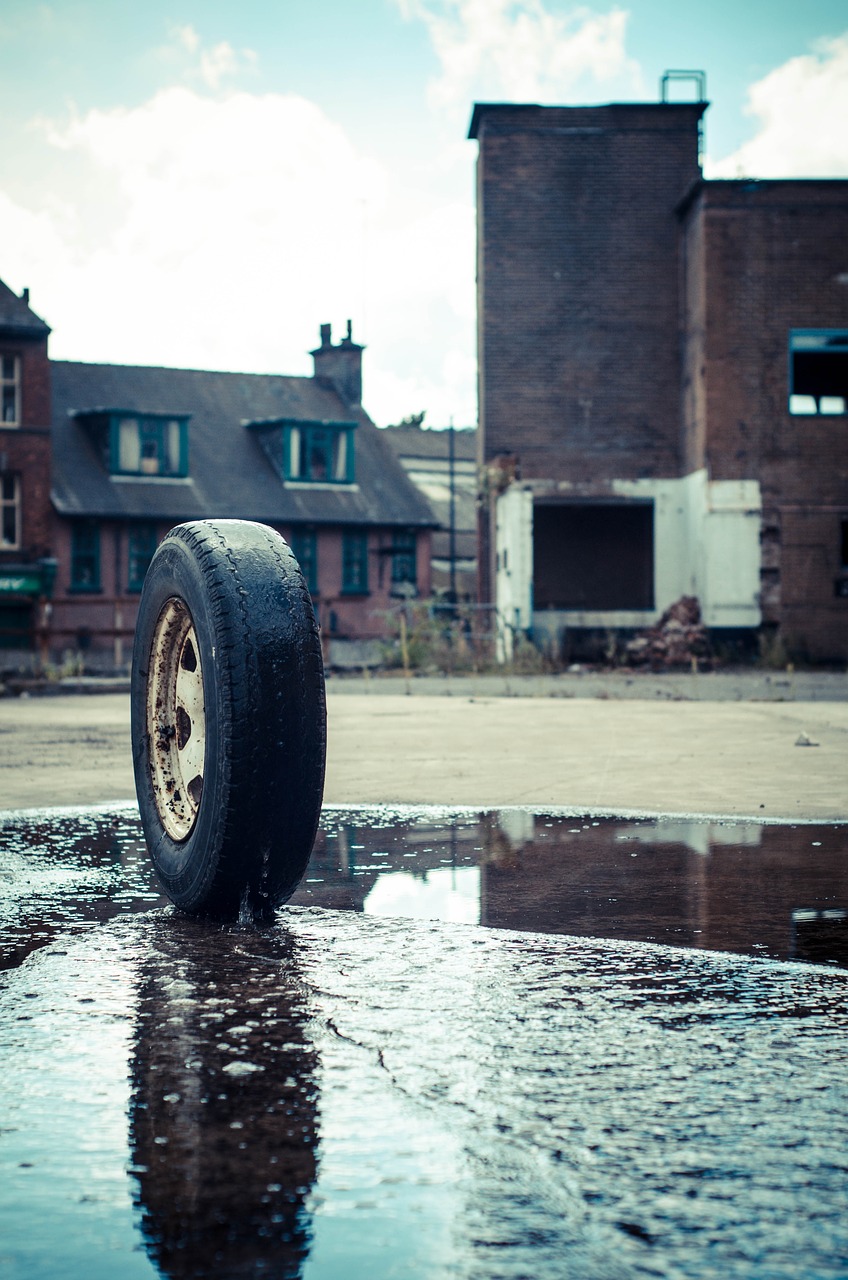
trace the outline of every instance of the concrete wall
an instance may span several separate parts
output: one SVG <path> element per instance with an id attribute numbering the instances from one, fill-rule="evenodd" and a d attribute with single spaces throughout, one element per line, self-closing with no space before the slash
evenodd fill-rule
<path id="1" fill-rule="evenodd" d="M 497 501 L 498 577 L 497 601 L 500 618 L 531 628 L 541 643 L 556 643 L 567 628 L 639 628 L 651 625 L 682 595 L 698 597 L 704 623 L 711 628 L 758 626 L 761 618 L 759 603 L 761 500 L 757 481 L 709 481 L 705 469 L 675 480 L 614 480 L 595 498 L 608 503 L 611 497 L 654 504 L 654 608 L 593 610 L 565 609 L 528 610 L 527 602 L 532 599 L 532 573 L 533 501 L 592 501 L 584 486 L 578 495 L 570 486 L 522 482 L 510 487 Z"/>

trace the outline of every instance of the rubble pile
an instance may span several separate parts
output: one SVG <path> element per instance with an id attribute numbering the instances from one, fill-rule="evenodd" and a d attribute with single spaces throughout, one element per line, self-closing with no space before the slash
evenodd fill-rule
<path id="1" fill-rule="evenodd" d="M 633 667 L 648 667 L 655 671 L 679 667 L 691 668 L 695 665 L 703 665 L 709 660 L 709 640 L 707 630 L 701 621 L 700 605 L 696 597 L 684 596 L 666 610 L 655 625 L 641 632 L 625 644 L 626 662 Z"/>

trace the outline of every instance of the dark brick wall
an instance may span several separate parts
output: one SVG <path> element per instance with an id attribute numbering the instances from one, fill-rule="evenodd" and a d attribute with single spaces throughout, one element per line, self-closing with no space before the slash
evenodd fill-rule
<path id="1" fill-rule="evenodd" d="M 4 354 L 17 355 L 21 361 L 21 426 L 17 428 L 0 428 L 0 470 L 19 474 L 21 482 L 22 550 L 0 552 L 0 564 L 29 562 L 50 554 L 52 519 L 50 501 L 51 438 L 50 371 L 46 338 L 30 341 L 3 338 L 0 334 L 0 347 Z"/>
<path id="2" fill-rule="evenodd" d="M 763 500 L 763 609 L 765 620 L 776 623 L 790 652 L 818 660 L 848 660 L 848 599 L 835 598 L 834 583 L 839 574 L 841 521 L 848 518 L 848 418 L 789 414 L 789 338 L 791 329 L 848 329 L 848 183 L 835 181 L 709 182 L 700 191 L 685 219 L 687 305 L 686 386 L 683 454 L 690 466 L 701 453 L 713 479 L 754 478 L 760 481 Z"/>
<path id="3" fill-rule="evenodd" d="M 666 476 L 679 474 L 681 377 L 679 223 L 674 208 L 699 176 L 697 135 L 702 106 L 645 104 L 586 108 L 478 107 L 474 122 L 480 147 L 478 165 L 478 281 L 481 421 L 485 459 L 504 453 L 519 455 L 522 478 L 543 477 L 587 482 L 602 477 Z"/>

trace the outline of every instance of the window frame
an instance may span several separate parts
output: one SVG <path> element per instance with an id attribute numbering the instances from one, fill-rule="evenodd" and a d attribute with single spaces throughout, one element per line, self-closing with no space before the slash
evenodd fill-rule
<path id="1" fill-rule="evenodd" d="M 309 591 L 313 597 L 319 594 L 318 563 L 318 541 L 317 530 L 310 526 L 292 528 L 288 539 L 291 549 L 297 560 Z"/>
<path id="2" fill-rule="evenodd" d="M 6 351 L 0 351 L 0 427 L 7 429 L 17 429 L 21 427 L 22 413 L 21 376 L 21 355 Z M 7 393 L 11 389 L 14 418 L 6 418 L 6 409 Z M 12 375 L 7 377 L 6 368 L 6 361 L 12 361 Z"/>
<path id="3" fill-rule="evenodd" d="M 110 474 L 114 476 L 137 476 L 149 480 L 186 478 L 189 473 L 188 415 L 171 413 L 137 412 L 130 410 L 114 410 L 109 412 L 108 445 L 108 458 Z M 126 463 L 126 443 L 122 441 L 123 429 L 133 424 L 137 432 L 138 461 L 136 466 L 121 465 Z M 169 437 L 176 433 L 176 450 Z M 146 461 L 155 462 L 155 467 L 144 465 Z"/>
<path id="4" fill-rule="evenodd" d="M 21 549 L 22 537 L 22 521 L 21 478 L 18 472 L 0 472 L 0 551 L 16 551 Z M 6 515 L 9 510 L 14 511 L 15 536 L 13 541 L 6 541 L 5 536 Z M 12 485 L 12 497 L 6 497 L 6 485 L 10 480 Z"/>
<path id="5" fill-rule="evenodd" d="M 344 531 L 342 537 L 342 595 L 369 595 L 368 536 L 367 531 Z"/>
<path id="6" fill-rule="evenodd" d="M 354 443 L 355 423 L 309 422 L 293 422 L 284 423 L 282 430 L 282 473 L 285 480 L 293 483 L 338 485 L 353 484 L 355 475 L 355 447 Z M 312 466 L 306 461 L 318 450 L 324 457 L 324 474 L 314 474 Z"/>
<path id="7" fill-rule="evenodd" d="M 70 581 L 69 591 L 73 593 L 98 593 L 102 592 L 101 579 L 101 526 L 97 520 L 81 519 L 72 521 L 71 532 Z M 83 580 L 80 571 L 80 562 L 91 561 L 91 581 Z M 88 548 L 81 544 L 84 536 L 91 538 L 91 544 Z"/>
<path id="8" fill-rule="evenodd" d="M 796 356 L 802 353 L 821 353 L 842 354 L 848 362 L 848 328 L 824 329 L 793 329 L 789 331 L 788 350 L 788 412 L 792 418 L 803 417 L 821 419 L 848 417 L 848 381 L 842 395 L 830 395 L 826 393 L 796 392 Z M 822 409 L 821 405 L 824 400 L 841 400 L 842 408 Z M 813 401 L 813 407 L 799 406 L 800 401 Z"/>
<path id="9" fill-rule="evenodd" d="M 129 526 L 127 533 L 127 591 L 132 594 L 139 593 L 142 589 L 147 570 L 158 545 L 156 526 L 151 522 L 141 522 Z M 145 561 L 144 569 L 140 575 L 136 572 L 140 559 Z M 142 539 L 146 540 L 146 548 L 143 544 L 139 549 L 139 543 Z"/>
<path id="10" fill-rule="evenodd" d="M 393 531 L 391 545 L 391 583 L 393 588 L 402 583 L 407 583 L 416 588 L 418 584 L 417 565 L 417 532 L 413 529 Z M 403 572 L 404 565 L 411 566 L 411 575 Z"/>

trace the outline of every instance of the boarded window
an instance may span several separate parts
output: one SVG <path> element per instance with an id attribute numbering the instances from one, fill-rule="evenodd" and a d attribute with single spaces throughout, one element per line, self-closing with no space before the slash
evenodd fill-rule
<path id="1" fill-rule="evenodd" d="M 848 331 L 814 330 L 796 330 L 790 336 L 790 385 L 789 408 L 792 415 L 845 415 L 848 411 Z"/>
<path id="2" fill-rule="evenodd" d="M 534 509 L 534 609 L 568 609 L 588 611 L 651 610 L 654 606 L 654 559 L 653 504 L 645 502 L 627 503 L 583 503 L 537 504 Z"/>

